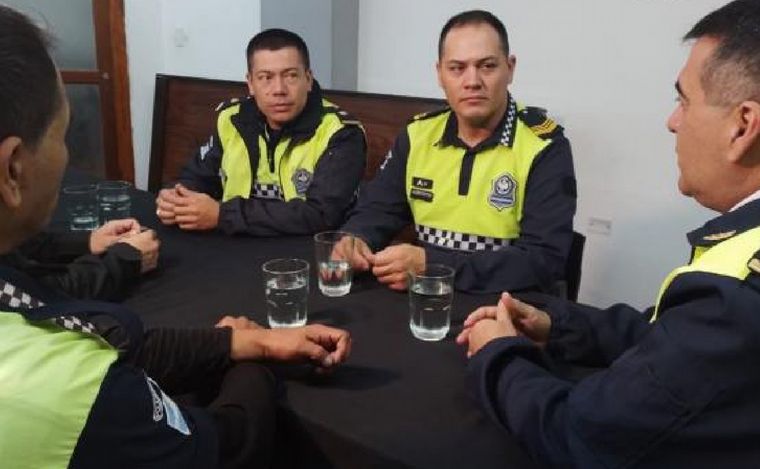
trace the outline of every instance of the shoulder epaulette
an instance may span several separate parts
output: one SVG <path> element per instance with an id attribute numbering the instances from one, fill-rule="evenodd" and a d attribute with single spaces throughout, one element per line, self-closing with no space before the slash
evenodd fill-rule
<path id="1" fill-rule="evenodd" d="M 417 114 L 418 115 L 413 116 L 410 122 L 428 119 L 442 114 L 451 110 L 449 106 L 444 106 L 444 107 L 430 111 L 425 112 Z"/>
<path id="2" fill-rule="evenodd" d="M 539 137 L 543 139 L 550 139 L 555 137 L 562 132 L 562 127 L 558 125 L 555 121 L 548 117 L 545 109 L 536 107 L 526 107 L 518 113 L 520 119 Z"/>
<path id="3" fill-rule="evenodd" d="M 228 100 L 220 102 L 215 108 L 215 112 L 221 112 L 221 111 L 237 104 L 239 104 L 249 98 L 233 98 Z"/>
<path id="4" fill-rule="evenodd" d="M 346 111 L 336 106 L 331 105 L 324 107 L 325 111 L 334 113 L 340 120 L 344 125 L 362 126 L 362 123 L 357 119 Z"/>

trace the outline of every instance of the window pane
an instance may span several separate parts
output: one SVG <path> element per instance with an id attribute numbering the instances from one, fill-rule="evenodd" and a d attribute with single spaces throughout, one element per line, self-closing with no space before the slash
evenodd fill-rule
<path id="1" fill-rule="evenodd" d="M 97 85 L 66 85 L 66 91 L 69 99 L 71 111 L 71 118 L 66 140 L 69 151 L 69 165 L 98 177 L 105 178 L 105 162 L 102 135 L 101 100 L 99 89 Z"/>
<path id="2" fill-rule="evenodd" d="M 51 32 L 56 39 L 52 53 L 57 65 L 62 69 L 81 69 L 92 70 L 96 69 L 96 58 L 94 29 L 92 11 L 92 0 L 2 0 L 3 3 L 31 16 L 33 20 Z"/>

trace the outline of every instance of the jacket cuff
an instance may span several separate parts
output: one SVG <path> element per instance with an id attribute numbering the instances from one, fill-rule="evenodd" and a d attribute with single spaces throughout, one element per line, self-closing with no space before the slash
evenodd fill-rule
<path id="1" fill-rule="evenodd" d="M 106 256 L 112 256 L 116 258 L 122 270 L 124 285 L 129 286 L 136 284 L 140 277 L 142 264 L 142 254 L 138 249 L 127 243 L 119 242 L 109 247 L 103 255 Z"/>
<path id="2" fill-rule="evenodd" d="M 220 203 L 217 229 L 229 235 L 238 233 L 245 230 L 241 222 L 241 212 L 240 208 L 241 200 L 239 196 L 228 201 Z"/>

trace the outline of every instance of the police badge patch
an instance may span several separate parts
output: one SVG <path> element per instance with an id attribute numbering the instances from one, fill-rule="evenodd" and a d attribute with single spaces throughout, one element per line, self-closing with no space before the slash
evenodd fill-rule
<path id="1" fill-rule="evenodd" d="M 304 168 L 298 168 L 295 172 L 292 177 L 292 181 L 295 186 L 296 192 L 299 196 L 304 196 L 312 180 L 312 174 Z"/>
<path id="2" fill-rule="evenodd" d="M 490 204 L 500 211 L 508 207 L 512 207 L 515 202 L 515 193 L 517 186 L 515 179 L 508 173 L 504 173 L 494 180 L 491 192 L 488 199 Z"/>

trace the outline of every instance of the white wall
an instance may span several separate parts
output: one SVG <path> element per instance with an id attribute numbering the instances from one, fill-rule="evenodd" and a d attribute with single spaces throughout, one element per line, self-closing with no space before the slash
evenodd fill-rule
<path id="1" fill-rule="evenodd" d="M 260 30 L 260 0 L 220 0 L 212 2 L 201 0 L 127 0 L 125 4 L 127 47 L 129 65 L 131 109 L 135 160 L 136 185 L 145 189 L 147 182 L 150 150 L 155 74 L 162 73 L 234 80 L 243 80 L 246 72 L 245 48 L 250 38 Z"/>
<path id="2" fill-rule="evenodd" d="M 529 2 L 513 0 L 470 1 L 446 0 L 360 0 L 358 89 L 362 91 L 442 97 L 434 76 L 437 40 L 441 27 L 450 16 L 470 8 L 489 9 L 504 21 L 510 34 L 511 49 L 518 57 L 516 80 L 512 89 L 519 102 L 545 107 L 564 124 L 573 146 L 579 193 L 576 229 L 587 235 L 580 300 L 602 307 L 621 300 L 642 307 L 652 304 L 662 279 L 672 268 L 685 262 L 689 253 L 684 233 L 700 225 L 712 214 L 678 193 L 673 138 L 665 129 L 665 121 L 675 102 L 674 81 L 689 49 L 679 39 L 700 17 L 728 1 L 720 0 L 533 0 Z M 591 217 L 613 222 L 609 236 L 589 231 Z"/>
<path id="3" fill-rule="evenodd" d="M 333 66 L 332 47 L 332 12 L 331 8 L 332 0 L 265 0 L 261 3 L 261 29 L 278 28 L 286 29 L 294 32 L 301 36 L 309 49 L 310 64 L 315 76 L 323 88 L 332 88 L 332 82 L 331 71 Z"/>

